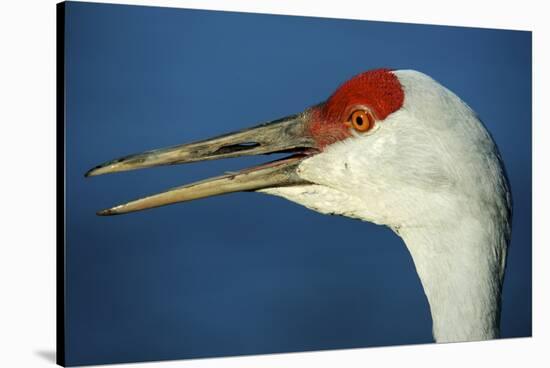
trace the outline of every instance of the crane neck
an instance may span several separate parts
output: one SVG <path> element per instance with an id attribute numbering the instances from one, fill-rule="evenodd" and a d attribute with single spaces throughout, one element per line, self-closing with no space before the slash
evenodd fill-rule
<path id="1" fill-rule="evenodd" d="M 433 334 L 436 342 L 451 342 L 485 340 L 499 337 L 501 291 L 506 255 L 507 241 L 506 232 L 499 228 L 500 224 L 491 220 L 478 220 L 474 218 L 453 217 L 453 223 L 440 223 L 436 225 L 403 227 L 396 230 L 405 242 L 411 254 L 430 306 L 433 323 Z"/>

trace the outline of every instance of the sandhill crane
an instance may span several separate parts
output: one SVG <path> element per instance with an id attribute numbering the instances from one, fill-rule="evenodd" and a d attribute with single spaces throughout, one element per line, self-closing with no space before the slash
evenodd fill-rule
<path id="1" fill-rule="evenodd" d="M 345 216 L 388 226 L 403 239 L 412 257 L 430 306 L 435 342 L 446 342 L 491 339 L 499 336 L 501 290 L 511 229 L 511 196 L 504 168 L 496 145 L 474 112 L 456 95 L 426 75 L 416 71 L 377 69 L 357 75 L 343 84 L 324 102 L 297 114 L 233 133 L 202 141 L 130 155 L 95 167 L 85 175 L 90 176 L 149 167 L 258 154 L 289 153 L 287 158 L 176 188 L 98 212 L 99 215 L 114 215 L 237 191 L 255 191 L 283 197 L 318 212 Z"/>

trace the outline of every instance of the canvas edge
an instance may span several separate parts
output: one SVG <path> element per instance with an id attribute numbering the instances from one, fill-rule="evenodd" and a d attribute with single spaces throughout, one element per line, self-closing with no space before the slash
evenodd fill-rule
<path id="1" fill-rule="evenodd" d="M 66 310 L 65 305 L 65 245 L 65 13 L 66 9 L 64 1 L 56 4 L 56 363 L 61 366 L 65 366 L 66 363 L 65 348 L 66 341 L 65 336 L 65 314 Z"/>

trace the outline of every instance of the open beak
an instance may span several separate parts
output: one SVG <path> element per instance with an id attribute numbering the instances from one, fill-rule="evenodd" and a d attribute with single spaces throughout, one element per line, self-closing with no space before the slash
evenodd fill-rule
<path id="1" fill-rule="evenodd" d="M 292 153 L 289 157 L 237 172 L 208 179 L 172 189 L 100 211 L 98 215 L 115 215 L 228 193 L 243 191 L 252 191 L 269 188 L 305 184 L 309 183 L 299 177 L 296 170 L 303 159 L 317 152 L 316 145 L 307 128 L 307 113 L 302 113 L 259 125 L 251 128 L 205 140 L 187 144 L 154 150 L 127 156 L 104 163 L 88 171 L 86 177 L 164 165 L 170 165 L 201 161 L 252 155 L 278 153 Z"/>

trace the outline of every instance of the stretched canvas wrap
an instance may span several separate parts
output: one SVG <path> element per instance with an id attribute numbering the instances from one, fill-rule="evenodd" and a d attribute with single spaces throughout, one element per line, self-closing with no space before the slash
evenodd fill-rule
<path id="1" fill-rule="evenodd" d="M 456 342 L 531 336 L 531 32 L 167 8 L 67 2 L 58 4 L 58 363 L 66 366 L 355 348 L 441 342 Z"/>

